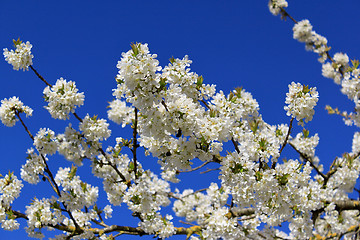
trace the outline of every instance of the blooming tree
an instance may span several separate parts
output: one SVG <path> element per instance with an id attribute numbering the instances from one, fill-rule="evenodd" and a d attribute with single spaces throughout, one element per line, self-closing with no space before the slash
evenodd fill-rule
<path id="1" fill-rule="evenodd" d="M 78 126 L 68 125 L 63 133 L 56 133 L 49 128 L 40 128 L 35 135 L 28 126 L 25 117 L 32 116 L 33 110 L 14 96 L 1 100 L 0 119 L 5 126 L 12 127 L 19 121 L 34 144 L 27 151 L 27 159 L 18 177 L 10 172 L 0 177 L 0 217 L 1 227 L 6 230 L 17 230 L 23 218 L 27 224 L 26 231 L 30 237 L 44 238 L 48 230 L 58 230 L 55 239 L 114 239 L 120 235 L 153 235 L 161 239 L 182 234 L 187 239 L 349 239 L 359 237 L 360 225 L 359 213 L 360 202 L 349 197 L 355 188 L 360 169 L 360 132 L 355 132 L 353 139 L 352 151 L 335 159 L 328 172 L 324 172 L 323 166 L 314 151 L 320 140 L 317 134 L 312 135 L 304 126 L 312 120 L 319 95 L 316 88 L 293 82 L 289 86 L 284 108 L 290 123 L 274 125 L 266 123 L 259 112 L 258 103 L 250 93 L 241 88 L 236 88 L 228 94 L 216 90 L 215 86 L 204 82 L 203 77 L 190 71 L 191 60 L 186 56 L 181 59 L 171 58 L 168 66 L 160 67 L 156 54 L 150 52 L 147 44 L 133 43 L 130 50 L 122 55 L 117 65 L 116 87 L 113 91 L 114 100 L 109 103 L 108 119 L 124 127 L 131 127 L 132 135 L 117 137 L 115 146 L 104 146 L 103 142 L 111 136 L 108 120 L 89 115 L 79 116 L 75 110 L 84 104 L 84 94 L 77 89 L 75 82 L 60 78 L 53 84 L 46 81 L 33 67 L 32 44 L 14 39 L 15 50 L 4 49 L 5 60 L 16 70 L 32 70 L 46 86 L 43 92 L 46 107 L 53 119 L 66 120 L 74 116 L 79 122 Z M 285 9 L 289 4 L 284 0 L 269 0 L 269 9 L 272 14 L 294 21 L 293 38 L 304 43 L 307 50 L 317 53 L 322 67 L 322 74 L 341 86 L 341 92 L 355 103 L 355 111 L 350 113 L 327 107 L 328 113 L 341 115 L 347 125 L 360 126 L 360 102 L 359 98 L 360 80 L 359 60 L 350 60 L 345 53 L 337 53 L 332 56 L 326 38 L 315 32 L 309 20 L 296 21 Z M 177 175 L 202 168 L 209 163 L 217 164 L 219 171 L 219 183 L 211 182 L 206 189 L 187 189 L 181 192 L 176 189 Z M 39 184 L 43 180 L 52 192 L 47 197 L 29 202 L 24 213 L 11 206 L 19 196 L 25 183 Z M 114 206 L 126 205 L 138 222 L 137 226 L 109 224 Z M 86 161 L 90 162 L 93 175 L 102 180 L 102 186 L 92 186 L 76 172 Z M 161 174 L 157 175 L 152 170 L 143 168 L 138 152 L 140 148 L 158 161 Z M 56 152 L 72 163 L 72 167 L 53 168 L 51 158 Z M 99 188 L 104 188 L 109 204 L 100 208 L 98 204 Z M 285 147 L 294 149 L 298 154 L 286 160 L 283 151 Z M 298 133 L 291 133 L 296 123 L 304 129 Z M 163 209 L 170 204 L 174 214 L 164 213 Z M 175 219 L 181 219 L 189 226 L 177 226 Z M 193 163 L 197 158 L 203 163 L 195 167 Z M 288 229 L 279 226 L 288 222 Z M 232 146 L 224 150 L 225 143 Z"/>

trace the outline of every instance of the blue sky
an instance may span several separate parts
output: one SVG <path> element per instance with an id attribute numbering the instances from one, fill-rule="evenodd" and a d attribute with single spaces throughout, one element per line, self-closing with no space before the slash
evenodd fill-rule
<path id="1" fill-rule="evenodd" d="M 202 1 L 147 1 L 143 0 L 123 1 L 39 1 L 7 1 L 1 0 L 0 5 L 0 27 L 1 31 L 0 48 L 12 48 L 12 39 L 20 38 L 33 44 L 33 66 L 52 84 L 60 77 L 75 81 L 79 89 L 85 93 L 85 105 L 76 112 L 81 116 L 97 114 L 101 117 L 106 117 L 106 107 L 112 99 L 112 89 L 116 87 L 114 79 L 117 73 L 116 64 L 123 52 L 129 50 L 131 42 L 149 43 L 150 52 L 157 53 L 161 65 L 166 66 L 170 57 L 181 58 L 187 54 L 193 61 L 192 70 L 203 76 L 206 83 L 215 83 L 218 89 L 227 93 L 236 87 L 241 86 L 253 94 L 260 104 L 260 111 L 266 121 L 271 124 L 290 123 L 283 108 L 288 85 L 293 81 L 317 87 L 320 97 L 313 121 L 306 125 L 311 134 L 319 132 L 320 142 L 316 152 L 326 167 L 337 156 L 351 150 L 352 135 L 357 128 L 344 126 L 342 119 L 334 115 L 329 116 L 324 109 L 326 104 L 348 111 L 353 109 L 353 103 L 340 93 L 339 87 L 330 80 L 321 77 L 321 65 L 317 61 L 316 54 L 305 51 L 304 45 L 292 39 L 292 30 L 293 25 L 291 21 L 281 21 L 279 17 L 272 16 L 267 7 L 267 1 L 218 1 L 214 0 Z M 339 52 L 346 52 L 351 59 L 360 57 L 359 39 L 360 2 L 355 0 L 336 1 L 332 0 L 323 1 L 301 0 L 303 1 L 289 1 L 288 11 L 296 20 L 309 19 L 317 33 L 327 37 L 332 54 Z M 63 121 L 53 120 L 43 107 L 42 91 L 45 86 L 32 72 L 15 71 L 3 59 L 0 63 L 0 76 L 2 83 L 0 90 L 0 99 L 18 96 L 27 105 L 34 109 L 33 117 L 25 120 L 33 134 L 41 127 L 48 127 L 60 133 L 68 123 Z M 26 151 L 33 143 L 18 123 L 13 129 L 0 125 L 1 170 L 2 175 L 12 169 L 18 177 L 20 166 L 25 163 Z M 35 195 L 39 198 L 46 196 L 47 184 L 42 182 L 36 186 L 26 184 L 22 195 L 15 203 L 16 209 L 24 211 L 24 204 L 29 202 Z M 130 215 L 123 207 L 114 212 L 119 223 L 135 226 Z M 0 239 L 25 238 L 25 231 L 9 232 L 0 230 Z M 194 183 L 195 175 L 185 175 L 177 187 L 182 189 Z M 216 174 L 210 174 L 197 179 L 198 187 L 207 186 L 209 180 L 216 181 Z M 49 164 L 55 173 L 58 167 L 68 163 L 56 156 Z M 112 124 L 113 135 L 117 136 L 130 133 L 116 124 Z M 144 158 L 144 165 L 156 169 L 156 161 Z M 297 158 L 296 154 L 288 150 L 289 158 Z M 89 169 L 85 166 L 81 171 L 85 174 Z M 21 219 L 21 229 L 26 225 Z M 91 184 L 99 181 L 90 179 Z M 110 139 L 108 144 L 113 144 L 114 140 Z M 294 134 L 301 129 L 296 127 Z M 125 236 L 117 239 L 130 239 Z"/>

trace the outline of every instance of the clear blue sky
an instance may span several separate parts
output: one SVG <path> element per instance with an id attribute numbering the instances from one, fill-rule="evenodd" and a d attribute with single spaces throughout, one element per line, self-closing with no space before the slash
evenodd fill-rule
<path id="1" fill-rule="evenodd" d="M 319 132 L 320 142 L 316 152 L 326 167 L 335 157 L 350 150 L 353 132 L 359 130 L 354 127 L 345 127 L 340 117 L 327 115 L 324 109 L 326 104 L 350 111 L 354 108 L 353 103 L 340 93 L 339 87 L 330 80 L 321 77 L 321 66 L 315 53 L 305 52 L 304 45 L 292 39 L 292 21 L 283 22 L 268 11 L 267 1 L 219 1 L 215 0 L 201 1 L 141 1 L 137 0 L 117 1 L 39 1 L 9 1 L 1 0 L 0 5 L 0 27 L 1 31 L 0 48 L 12 48 L 12 39 L 20 38 L 33 44 L 33 65 L 51 84 L 61 77 L 75 81 L 79 89 L 85 93 L 85 105 L 76 112 L 81 116 L 97 114 L 101 117 L 106 117 L 107 102 L 112 100 L 112 89 L 116 87 L 114 79 L 117 72 L 116 64 L 123 52 L 129 50 L 131 42 L 149 43 L 150 52 L 157 53 L 161 66 L 167 65 L 170 57 L 181 58 L 187 54 L 193 61 L 192 70 L 203 76 L 206 83 L 213 83 L 226 93 L 238 86 L 242 86 L 253 94 L 260 104 L 260 111 L 267 122 L 272 124 L 289 123 L 289 119 L 283 109 L 288 84 L 294 81 L 317 87 L 320 97 L 313 121 L 307 125 L 311 134 Z M 332 55 L 336 52 L 346 52 L 351 59 L 360 57 L 360 34 L 358 30 L 360 22 L 360 1 L 350 0 L 339 1 L 335 0 L 319 0 L 289 1 L 288 11 L 296 20 L 309 19 L 317 33 L 327 37 Z M 34 134 L 42 127 L 48 127 L 59 133 L 68 123 L 57 120 L 53 120 L 43 107 L 42 91 L 45 86 L 32 72 L 16 72 L 4 60 L 0 60 L 0 76 L 1 80 L 0 99 L 17 96 L 26 104 L 34 109 L 33 117 L 25 120 Z M 13 129 L 0 125 L 1 173 L 5 174 L 11 169 L 18 177 L 20 166 L 25 163 L 26 151 L 32 144 L 21 125 L 17 124 Z M 34 187 L 25 183 L 23 194 L 15 203 L 15 208 L 24 211 L 24 203 L 28 203 L 35 195 L 39 198 L 46 196 L 47 183 L 41 183 Z M 124 206 L 114 211 L 120 224 L 136 226 L 128 212 L 124 213 Z M 0 239 L 26 239 L 25 231 L 9 232 L 0 230 Z M 183 189 L 192 184 L 194 175 L 186 175 L 177 187 Z M 58 156 L 50 161 L 50 167 L 56 172 L 57 167 L 67 163 Z M 199 178 L 198 187 L 208 186 L 209 179 L 216 179 L 215 174 Z M 118 135 L 130 133 L 119 126 L 112 124 L 113 135 Z M 145 166 L 156 168 L 156 161 L 146 159 Z M 132 239 L 133 237 L 124 236 L 117 239 Z M 85 166 L 81 171 L 85 172 L 90 169 Z M 21 219 L 21 229 L 26 225 Z M 297 158 L 295 154 L 287 158 Z M 98 180 L 88 180 L 94 184 Z M 115 143 L 110 139 L 109 144 Z"/>

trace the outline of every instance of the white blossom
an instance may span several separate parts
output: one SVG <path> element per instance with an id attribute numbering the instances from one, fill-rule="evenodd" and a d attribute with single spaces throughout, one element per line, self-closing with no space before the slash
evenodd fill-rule
<path id="1" fill-rule="evenodd" d="M 56 119 L 60 119 L 64 120 L 69 118 L 69 112 L 73 113 L 77 106 L 83 105 L 84 101 L 84 93 L 78 93 L 78 89 L 76 87 L 75 82 L 71 81 L 67 81 L 63 78 L 59 78 L 55 85 L 51 87 L 47 86 L 43 92 L 45 100 L 49 104 L 45 108 L 48 110 L 52 117 Z"/>
<path id="2" fill-rule="evenodd" d="M 55 181 L 57 185 L 62 187 L 62 192 L 59 201 L 64 202 L 68 210 L 72 210 L 81 209 L 86 206 L 89 207 L 93 205 L 96 201 L 98 197 L 98 187 L 93 187 L 89 184 L 85 183 L 81 181 L 79 176 L 76 176 L 76 167 L 71 168 L 73 169 L 67 168 L 60 168 L 57 173 L 55 177 Z"/>
<path id="3" fill-rule="evenodd" d="M 29 107 L 24 105 L 19 99 L 19 98 L 14 96 L 8 99 L 1 100 L 0 113 L 0 119 L 5 126 L 11 127 L 15 125 L 16 121 L 18 121 L 17 117 L 16 119 L 16 114 L 23 113 L 25 113 L 27 117 L 32 116 L 32 114 L 33 110 Z"/>
<path id="4" fill-rule="evenodd" d="M 34 138 L 34 145 L 39 152 L 43 154 L 47 154 L 52 155 L 56 153 L 58 144 L 56 139 L 54 131 L 53 131 L 49 129 L 41 128 L 38 132 L 36 136 Z"/>
<path id="5" fill-rule="evenodd" d="M 118 99 L 116 99 L 109 103 L 108 118 L 118 124 L 122 124 L 122 127 L 124 127 L 128 124 L 130 124 L 135 117 L 133 108 L 126 106 L 125 102 Z"/>
<path id="6" fill-rule="evenodd" d="M 286 99 L 285 104 L 289 104 L 283 108 L 287 111 L 287 115 L 297 119 L 298 121 L 303 120 L 307 122 L 312 120 L 314 113 L 314 108 L 318 100 L 318 93 L 315 88 L 310 88 L 299 83 L 292 82 L 289 86 L 289 91 L 286 95 Z"/>
<path id="7" fill-rule="evenodd" d="M 109 125 L 105 119 L 98 119 L 97 116 L 91 117 L 88 114 L 82 121 L 79 126 L 79 128 L 82 132 L 87 140 L 88 141 L 96 141 L 94 142 L 100 141 L 104 139 L 106 140 L 111 134 L 111 130 L 107 129 Z"/>
<path id="8" fill-rule="evenodd" d="M 293 38 L 297 40 L 306 44 L 306 49 L 310 51 L 312 51 L 319 54 L 320 58 L 319 57 L 319 62 L 324 63 L 327 58 L 327 51 L 329 50 L 327 46 L 327 39 L 324 37 L 318 34 L 314 31 L 312 31 L 312 26 L 309 20 L 305 19 L 298 22 L 294 25 L 293 30 Z"/>
<path id="9" fill-rule="evenodd" d="M 31 52 L 31 50 L 32 46 L 28 40 L 25 44 L 22 42 L 18 40 L 19 41 L 14 41 L 14 44 L 16 48 L 14 52 L 14 50 L 8 50 L 7 48 L 3 49 L 3 54 L 7 62 L 12 65 L 14 70 L 17 70 L 22 69 L 23 71 L 28 70 L 28 67 L 33 64 L 32 62 L 32 58 L 34 57 Z"/>
<path id="10" fill-rule="evenodd" d="M 21 178 L 25 181 L 32 184 L 36 184 L 40 181 L 39 176 L 39 174 L 43 174 L 45 167 L 44 159 L 45 160 L 47 160 L 47 158 L 43 159 L 42 157 L 35 153 L 33 148 L 27 150 L 27 155 L 28 153 L 27 159 L 28 159 L 25 165 L 22 165 L 21 172 Z"/>
<path id="11" fill-rule="evenodd" d="M 289 7 L 288 6 L 288 4 L 286 0 L 269 0 L 268 5 L 270 12 L 274 15 L 278 15 L 280 13 L 280 9 L 283 8 Z"/>

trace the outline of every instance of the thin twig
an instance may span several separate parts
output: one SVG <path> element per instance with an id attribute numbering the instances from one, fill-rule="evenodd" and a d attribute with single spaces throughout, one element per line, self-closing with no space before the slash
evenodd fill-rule
<path id="1" fill-rule="evenodd" d="M 75 113 L 77 112 L 73 112 L 73 114 L 75 117 L 79 122 L 83 122 L 83 120 Z"/>
<path id="2" fill-rule="evenodd" d="M 209 105 L 202 99 L 201 102 L 210 110 L 211 109 Z"/>
<path id="3" fill-rule="evenodd" d="M 193 168 L 189 170 L 178 170 L 177 172 L 181 173 L 192 172 L 197 170 L 203 167 L 211 162 L 213 162 L 212 159 L 211 161 L 207 161 L 200 165 L 200 166 Z"/>
<path id="4" fill-rule="evenodd" d="M 48 86 L 51 87 L 53 86 L 47 82 L 33 67 L 32 65 L 28 66 L 33 70 L 36 75 Z"/>
<path id="5" fill-rule="evenodd" d="M 27 127 L 24 123 L 20 116 L 19 112 L 16 110 L 15 109 L 15 114 L 18 118 L 25 129 L 25 130 L 28 134 L 30 138 L 34 141 L 34 137 L 33 136 Z"/>
<path id="6" fill-rule="evenodd" d="M 233 137 L 231 140 L 234 146 L 237 153 L 240 154 L 240 151 L 238 147 L 238 144 L 234 139 Z"/>
<path id="7" fill-rule="evenodd" d="M 205 171 L 201 172 L 200 173 L 200 174 L 204 174 L 209 172 L 212 171 L 220 170 L 220 168 L 216 168 L 214 169 L 209 169 Z"/>
<path id="8" fill-rule="evenodd" d="M 288 131 L 285 139 L 280 150 L 279 151 L 279 157 L 281 153 L 287 144 L 292 128 L 292 123 L 293 125 L 294 118 L 291 118 L 289 125 Z M 277 162 L 277 159 L 274 159 L 274 160 L 271 167 L 272 169 L 276 169 L 275 168 Z"/>
<path id="9" fill-rule="evenodd" d="M 180 220 L 179 221 L 179 222 L 185 224 L 193 226 L 197 226 L 196 225 L 191 223 Z"/>
<path id="10" fill-rule="evenodd" d="M 300 154 L 300 156 L 310 163 L 311 167 L 315 169 L 315 170 L 324 180 L 328 178 L 325 174 L 324 174 L 313 164 L 312 159 L 300 151 L 290 142 L 289 144 L 294 150 Z"/>
<path id="11" fill-rule="evenodd" d="M 134 169 L 135 180 L 136 178 L 137 180 L 137 150 L 138 146 L 137 139 L 137 133 L 138 115 L 138 110 L 139 109 L 135 108 L 135 117 L 133 127 L 133 146 L 131 150 L 133 155 Z"/>

